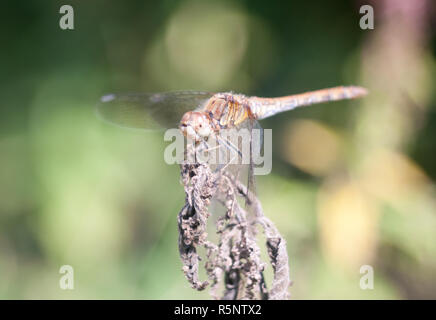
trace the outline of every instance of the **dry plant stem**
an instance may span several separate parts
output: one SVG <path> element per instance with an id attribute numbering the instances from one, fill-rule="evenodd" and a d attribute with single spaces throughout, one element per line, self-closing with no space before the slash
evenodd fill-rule
<path id="1" fill-rule="evenodd" d="M 221 299 L 288 299 L 289 275 L 288 257 L 286 251 L 286 243 L 270 220 L 264 216 L 259 200 L 241 183 L 233 176 L 225 171 L 213 172 L 207 164 L 194 164 L 184 163 L 181 167 L 181 179 L 184 186 L 186 196 L 185 205 L 180 212 L 178 217 L 179 233 L 179 249 L 185 275 L 194 289 L 201 290 L 205 289 L 210 282 L 199 280 L 198 271 L 200 258 L 197 252 L 198 246 L 204 246 L 206 250 L 206 261 L 205 266 L 207 274 L 211 282 L 211 294 L 215 299 L 219 299 L 218 288 L 223 280 L 224 292 Z M 263 274 L 266 265 L 260 260 L 260 249 L 256 241 L 256 225 L 262 226 L 267 242 L 267 248 L 271 264 L 274 271 L 274 280 L 268 293 Z M 208 210 L 212 197 L 225 208 L 225 214 L 218 218 L 217 224 L 218 244 L 207 241 L 207 220 L 210 214 Z M 250 204 L 250 210 L 246 210 L 239 205 L 238 196 Z M 248 218 L 248 211 L 254 215 Z M 189 147 L 187 152 L 193 152 Z"/>
<path id="2" fill-rule="evenodd" d="M 182 181 L 184 182 L 186 197 L 186 202 L 178 217 L 179 233 L 179 252 L 184 265 L 183 270 L 188 280 L 196 290 L 202 290 L 208 285 L 208 281 L 202 282 L 198 280 L 198 266 L 200 258 L 197 253 L 196 247 L 204 245 L 207 235 L 206 231 L 207 221 L 209 214 L 207 209 L 212 193 L 208 193 L 211 191 L 207 175 L 202 172 L 207 169 L 203 166 L 199 165 L 187 165 L 182 172 Z"/>
<path id="3" fill-rule="evenodd" d="M 247 198 L 254 208 L 254 211 L 256 215 L 256 222 L 262 225 L 267 241 L 267 247 L 270 260 L 274 270 L 274 278 L 271 289 L 269 292 L 269 300 L 280 300 L 289 299 L 288 287 L 292 284 L 289 277 L 289 262 L 286 247 L 286 241 L 281 236 L 277 229 L 270 219 L 265 216 L 259 200 L 255 196 L 251 194 L 243 184 L 236 180 L 236 184 L 239 192 Z"/>

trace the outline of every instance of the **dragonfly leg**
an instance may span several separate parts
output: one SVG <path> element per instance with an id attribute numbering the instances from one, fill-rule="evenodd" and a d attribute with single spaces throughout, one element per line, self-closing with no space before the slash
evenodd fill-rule
<path id="1" fill-rule="evenodd" d="M 221 168 L 220 171 L 224 171 L 227 166 L 233 162 L 233 160 L 238 156 L 235 155 L 228 163 L 224 165 L 225 166 Z"/>
<path id="2" fill-rule="evenodd" d="M 217 139 L 224 144 L 230 149 L 231 149 L 238 154 L 240 158 L 242 158 L 242 154 L 240 150 L 230 141 L 222 138 L 217 135 Z"/>

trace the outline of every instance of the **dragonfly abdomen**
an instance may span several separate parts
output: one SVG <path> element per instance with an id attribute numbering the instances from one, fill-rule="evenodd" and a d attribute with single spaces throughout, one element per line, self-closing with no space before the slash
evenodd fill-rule
<path id="1" fill-rule="evenodd" d="M 251 110 L 257 119 L 263 119 L 285 111 L 288 111 L 298 107 L 312 105 L 312 104 L 348 99 L 358 98 L 367 94 L 367 90 L 361 87 L 351 86 L 344 87 L 343 85 L 339 87 L 336 87 L 287 96 L 276 98 L 264 98 L 254 97 L 248 98 Z"/>

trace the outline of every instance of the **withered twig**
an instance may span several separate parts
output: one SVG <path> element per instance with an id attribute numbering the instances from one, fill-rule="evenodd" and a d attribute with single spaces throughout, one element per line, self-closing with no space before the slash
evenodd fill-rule
<path id="1" fill-rule="evenodd" d="M 183 265 L 183 270 L 192 287 L 198 290 L 203 290 L 210 283 L 198 280 L 198 266 L 200 258 L 197 252 L 197 246 L 204 246 L 206 250 L 206 259 L 205 268 L 211 283 L 211 295 L 218 300 L 217 289 L 223 279 L 224 292 L 222 299 L 289 299 L 288 289 L 290 282 L 288 260 L 285 241 L 271 221 L 265 217 L 260 202 L 244 185 L 228 172 L 224 170 L 213 172 L 209 166 L 203 163 L 195 164 L 184 163 L 181 167 L 181 179 L 185 189 L 186 198 L 185 205 L 178 215 L 179 235 L 179 249 Z M 256 225 L 261 225 L 267 240 L 266 245 L 270 260 L 274 273 L 274 278 L 270 292 L 268 292 L 263 273 L 266 265 L 260 260 L 260 249 L 256 240 Z M 208 210 L 212 199 L 216 200 L 225 208 L 225 214 L 217 220 L 217 232 L 219 236 L 219 241 L 217 245 L 207 240 L 207 220 L 210 214 Z M 251 207 L 248 211 L 241 207 L 238 201 L 238 197 L 247 200 Z"/>

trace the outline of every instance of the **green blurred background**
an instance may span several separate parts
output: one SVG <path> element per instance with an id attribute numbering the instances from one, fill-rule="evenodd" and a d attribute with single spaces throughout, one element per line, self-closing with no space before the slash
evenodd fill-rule
<path id="1" fill-rule="evenodd" d="M 273 128 L 273 169 L 271 175 L 258 177 L 258 192 L 265 210 L 287 241 L 293 285 L 290 290 L 293 299 L 399 299 L 436 298 L 436 177 L 435 16 L 431 1 L 386 0 L 370 2 L 375 10 L 375 30 L 359 29 L 359 7 L 369 1 L 168 1 L 3 1 L 0 12 L 2 48 L 0 58 L 0 299 L 109 299 L 209 299 L 209 293 L 192 291 L 184 277 L 178 254 L 176 217 L 185 200 L 177 166 L 166 165 L 162 157 L 166 145 L 161 134 L 125 130 L 99 122 L 93 110 L 101 95 L 110 92 L 155 92 L 186 89 L 216 91 L 231 91 L 260 96 L 278 96 L 345 84 L 365 85 L 371 92 L 365 99 L 317 105 L 277 116 L 261 123 L 264 128 Z M 59 289 L 59 267 L 70 264 L 74 269 L 74 290 Z M 67 3 L 74 7 L 74 30 L 60 30 L 60 6 Z M 360 290 L 360 266 L 371 265 L 374 269 L 374 290 Z"/>

